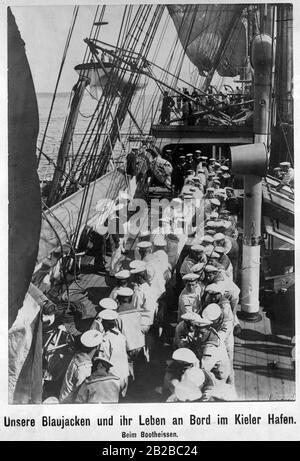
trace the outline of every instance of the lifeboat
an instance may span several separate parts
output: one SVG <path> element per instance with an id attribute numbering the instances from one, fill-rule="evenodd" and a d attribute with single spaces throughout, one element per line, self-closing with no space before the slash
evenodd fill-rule
<path id="1" fill-rule="evenodd" d="M 75 66 L 76 71 L 81 77 L 90 79 L 90 87 L 99 90 L 106 88 L 106 91 L 113 92 L 117 91 L 123 93 L 134 87 L 134 92 L 145 87 L 145 83 L 141 83 L 137 84 L 134 82 L 135 78 L 132 78 L 134 69 L 127 65 L 118 63 L 101 61 L 99 62 L 85 63 Z"/>

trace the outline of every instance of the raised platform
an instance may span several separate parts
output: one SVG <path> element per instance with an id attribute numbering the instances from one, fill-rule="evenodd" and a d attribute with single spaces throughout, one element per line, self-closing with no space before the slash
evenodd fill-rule
<path id="1" fill-rule="evenodd" d="M 157 139 L 157 143 L 161 149 L 162 148 L 170 144 L 226 144 L 230 145 L 241 144 L 249 144 L 254 142 L 254 136 L 252 128 L 248 127 L 233 127 L 203 126 L 199 125 L 195 126 L 185 125 L 153 125 L 151 128 L 150 134 Z"/>

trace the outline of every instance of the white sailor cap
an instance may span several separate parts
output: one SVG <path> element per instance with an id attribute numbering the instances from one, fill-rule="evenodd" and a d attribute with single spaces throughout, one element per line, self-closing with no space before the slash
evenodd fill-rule
<path id="1" fill-rule="evenodd" d="M 197 253 L 203 253 L 205 249 L 202 245 L 196 244 L 197 245 L 193 245 L 191 248 L 191 250 Z"/>
<path id="2" fill-rule="evenodd" d="M 188 282 L 195 281 L 199 279 L 199 275 L 195 273 L 187 273 L 189 274 L 185 274 L 182 278 L 182 279 L 184 282 Z"/>
<path id="3" fill-rule="evenodd" d="M 220 188 L 216 190 L 215 193 L 217 195 L 224 195 L 226 194 L 226 190 L 222 188 Z"/>
<path id="4" fill-rule="evenodd" d="M 222 165 L 221 168 L 222 171 L 229 171 L 229 167 L 228 166 Z"/>
<path id="5" fill-rule="evenodd" d="M 142 241 L 137 244 L 137 248 L 142 249 L 144 249 L 152 247 L 152 243 L 148 241 Z"/>
<path id="6" fill-rule="evenodd" d="M 230 211 L 226 209 L 222 209 L 224 210 L 220 210 L 220 215 L 231 215 Z"/>
<path id="7" fill-rule="evenodd" d="M 206 156 L 201 156 L 201 159 L 205 161 L 209 158 Z"/>
<path id="8" fill-rule="evenodd" d="M 133 294 L 134 293 L 132 289 L 128 287 L 121 287 L 116 291 L 116 295 L 118 296 L 125 297 L 131 297 Z"/>
<path id="9" fill-rule="evenodd" d="M 196 151 L 194 152 L 199 154 L 200 153 L 201 155 L 202 151 L 200 149 L 196 149 L 198 150 L 194 150 Z"/>
<path id="10" fill-rule="evenodd" d="M 216 190 L 212 187 L 209 187 L 205 190 L 208 192 L 213 192 Z"/>
<path id="11" fill-rule="evenodd" d="M 215 228 L 217 227 L 217 223 L 218 222 L 214 221 L 209 220 L 209 222 L 208 220 L 205 227 L 208 228 Z"/>
<path id="12" fill-rule="evenodd" d="M 205 249 L 205 256 L 206 254 L 209 258 L 214 250 L 214 246 L 211 244 L 210 244 L 206 246 Z"/>
<path id="13" fill-rule="evenodd" d="M 215 229 L 210 228 L 205 230 L 206 234 L 213 235 L 211 236 L 215 235 L 216 231 Z"/>
<path id="14" fill-rule="evenodd" d="M 222 220 L 218 220 L 216 221 L 215 222 L 215 227 L 219 228 L 223 228 L 224 226 L 224 222 L 226 222 Z"/>
<path id="15" fill-rule="evenodd" d="M 216 272 L 214 273 L 220 272 L 220 269 L 217 267 L 209 264 L 205 266 L 205 272 L 212 273 L 213 273 Z"/>
<path id="16" fill-rule="evenodd" d="M 132 269 L 134 269 L 143 267 L 145 271 L 146 268 L 146 265 L 143 261 L 139 260 L 134 260 L 129 263 L 129 267 Z"/>
<path id="17" fill-rule="evenodd" d="M 213 322 L 217 320 L 221 315 L 221 309 L 219 305 L 215 303 L 212 303 L 207 306 L 206 306 L 202 312 L 202 317 L 209 320 Z"/>
<path id="18" fill-rule="evenodd" d="M 222 174 L 222 177 L 225 179 L 227 179 L 231 177 L 232 176 L 228 173 L 226 172 Z"/>
<path id="19" fill-rule="evenodd" d="M 98 314 L 98 317 L 103 320 L 116 320 L 118 317 L 118 315 L 116 311 L 114 310 L 106 309 L 102 311 Z"/>
<path id="20" fill-rule="evenodd" d="M 189 321 L 191 322 L 198 321 L 200 317 L 200 315 L 195 312 L 187 312 L 181 315 L 181 319 L 185 321 Z"/>
<path id="21" fill-rule="evenodd" d="M 193 368 L 192 370 L 190 369 L 188 373 L 184 373 L 181 379 L 180 383 L 192 383 L 197 386 L 197 389 L 201 388 L 201 387 L 204 383 L 206 380 L 206 376 L 204 371 L 200 368 Z"/>
<path id="22" fill-rule="evenodd" d="M 280 167 L 291 166 L 291 163 L 286 161 L 284 162 L 279 163 Z"/>
<path id="23" fill-rule="evenodd" d="M 174 388 L 174 393 L 178 401 L 183 402 L 192 402 L 197 400 L 201 398 L 202 397 L 202 393 L 199 387 L 193 383 L 189 381 L 185 380 L 177 383 Z"/>
<path id="24" fill-rule="evenodd" d="M 203 242 L 213 243 L 214 242 L 214 238 L 209 235 L 206 235 L 206 234 L 202 237 L 201 241 L 202 239 L 202 243 Z"/>
<path id="25" fill-rule="evenodd" d="M 58 398 L 54 396 L 49 396 L 51 397 L 47 397 L 46 399 L 42 401 L 42 404 L 58 404 L 59 402 Z"/>
<path id="26" fill-rule="evenodd" d="M 214 164 L 215 167 L 220 167 L 221 166 L 219 162 L 215 162 L 215 166 Z"/>
<path id="27" fill-rule="evenodd" d="M 213 177 L 212 180 L 214 183 L 220 184 L 220 181 L 218 177 Z"/>
<path id="28" fill-rule="evenodd" d="M 217 206 L 220 206 L 220 201 L 218 199 L 214 198 L 212 198 L 211 201 L 211 203 Z"/>
<path id="29" fill-rule="evenodd" d="M 130 276 L 130 272 L 127 270 L 122 270 L 120 271 L 115 274 L 115 278 L 121 280 L 125 280 L 129 278 Z"/>
<path id="30" fill-rule="evenodd" d="M 111 298 L 104 298 L 99 301 L 99 306 L 103 308 L 103 309 L 116 310 L 118 306 L 116 302 Z"/>
<path id="31" fill-rule="evenodd" d="M 224 290 L 223 286 L 219 283 L 214 283 L 210 284 L 205 287 L 205 291 L 211 293 L 217 293 L 224 294 Z"/>
<path id="32" fill-rule="evenodd" d="M 228 186 L 226 187 L 225 188 L 226 192 L 228 190 L 234 192 L 234 188 Z"/>
<path id="33" fill-rule="evenodd" d="M 197 171 L 199 174 L 200 172 L 203 173 L 205 172 L 203 168 L 199 168 Z M 200 180 L 199 177 L 198 180 Z"/>
<path id="34" fill-rule="evenodd" d="M 211 320 L 204 318 L 203 318 L 199 316 L 199 319 L 195 321 L 194 322 L 195 325 L 199 327 L 205 328 L 211 325 L 212 325 L 213 322 Z"/>
<path id="35" fill-rule="evenodd" d="M 94 329 L 93 330 L 89 330 L 85 332 L 81 335 L 80 340 L 83 346 L 90 348 L 96 347 L 97 346 L 101 343 L 102 339 L 102 334 L 98 331 Z M 113 311 L 108 311 L 111 312 Z"/>
<path id="36" fill-rule="evenodd" d="M 194 353 L 194 352 L 189 349 L 185 348 L 179 348 L 173 352 L 172 359 L 178 361 L 180 361 L 188 363 L 196 363 L 199 361 Z"/>
<path id="37" fill-rule="evenodd" d="M 280 167 L 276 167 L 272 170 L 275 171 L 279 171 L 282 169 Z"/>
<path id="38" fill-rule="evenodd" d="M 203 263 L 198 263 L 194 265 L 194 267 L 193 265 L 191 269 L 193 273 L 197 273 L 202 271 L 204 267 L 205 264 Z"/>
<path id="39" fill-rule="evenodd" d="M 186 157 L 193 157 L 193 154 L 192 153 L 188 153 L 187 155 L 186 153 Z"/>
<path id="40" fill-rule="evenodd" d="M 221 246 L 217 246 L 214 248 L 215 252 L 216 252 L 220 254 L 224 254 L 226 252 L 226 248 Z"/>
<path id="41" fill-rule="evenodd" d="M 153 244 L 157 247 L 164 247 L 168 244 L 167 243 L 163 235 L 159 234 L 155 237 L 155 238 L 153 242 Z"/>
<path id="42" fill-rule="evenodd" d="M 209 158 L 209 162 L 214 162 L 217 160 L 214 158 Z"/>
<path id="43" fill-rule="evenodd" d="M 215 233 L 214 240 L 215 241 L 220 241 L 224 239 L 225 239 L 225 235 L 222 233 L 217 233 L 216 235 Z"/>
<path id="44" fill-rule="evenodd" d="M 105 235 L 108 231 L 108 227 L 103 225 L 98 225 L 100 226 L 95 226 L 95 231 L 99 234 L 101 235 Z"/>
<path id="45" fill-rule="evenodd" d="M 131 270 L 131 274 L 134 275 L 144 273 L 146 270 L 146 266 L 142 265 L 140 265 L 132 269 Z"/>

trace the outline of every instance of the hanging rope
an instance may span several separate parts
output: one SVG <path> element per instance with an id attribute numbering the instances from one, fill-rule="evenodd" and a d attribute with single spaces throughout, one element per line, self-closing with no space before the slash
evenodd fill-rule
<path id="1" fill-rule="evenodd" d="M 62 60 L 60 66 L 58 75 L 53 95 L 52 99 L 49 113 L 42 141 L 40 148 L 40 153 L 38 157 L 38 160 L 37 165 L 39 165 L 41 156 L 41 153 L 43 150 L 45 139 L 50 121 L 54 104 L 59 83 L 62 72 L 66 58 L 70 43 L 73 32 L 75 25 L 79 9 L 79 6 L 75 6 L 73 12 L 71 23 L 68 34 L 63 54 Z"/>

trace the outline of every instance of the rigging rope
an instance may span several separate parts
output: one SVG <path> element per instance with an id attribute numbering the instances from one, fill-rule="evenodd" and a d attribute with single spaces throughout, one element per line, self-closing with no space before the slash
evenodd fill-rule
<path id="1" fill-rule="evenodd" d="M 79 6 L 75 6 L 73 12 L 71 23 L 68 34 L 63 54 L 62 60 L 60 66 L 58 75 L 53 95 L 52 99 L 49 113 L 45 129 L 44 134 L 40 147 L 40 152 L 44 151 L 43 150 L 46 135 L 50 121 L 54 104 L 59 83 L 69 47 L 71 39 L 75 25 L 79 9 Z M 41 156 L 41 154 L 39 154 L 38 158 L 37 165 L 39 165 Z"/>

